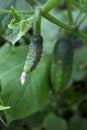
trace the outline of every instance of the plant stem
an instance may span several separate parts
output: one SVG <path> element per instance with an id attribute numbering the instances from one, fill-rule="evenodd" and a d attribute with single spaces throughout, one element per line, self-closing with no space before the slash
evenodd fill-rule
<path id="1" fill-rule="evenodd" d="M 33 11 L 15 11 L 19 14 L 33 14 Z M 0 9 L 0 13 L 12 13 L 12 11 L 10 10 L 4 10 Z"/>
<path id="2" fill-rule="evenodd" d="M 69 19 L 70 24 L 74 23 L 73 22 L 72 11 L 71 3 L 71 0 L 66 0 L 67 4 L 67 8 Z"/>
<path id="3" fill-rule="evenodd" d="M 50 14 L 46 13 L 48 14 L 42 14 L 43 16 L 44 17 L 51 22 L 59 26 L 61 26 L 61 27 L 66 29 L 72 31 L 76 28 L 70 25 L 68 25 L 61 21 L 56 18 Z"/>
<path id="4" fill-rule="evenodd" d="M 2 124 L 3 122 L 3 126 L 4 124 L 7 128 L 8 126 L 8 124 L 4 121 L 2 117 L 0 115 L 0 120 Z"/>
<path id="5" fill-rule="evenodd" d="M 17 11 L 17 13 L 22 14 L 33 14 L 33 11 Z"/>
<path id="6" fill-rule="evenodd" d="M 38 6 L 35 10 L 35 15 L 34 28 L 34 34 L 37 35 L 35 34 L 39 35 L 41 32 L 41 11 L 39 7 Z"/>
<path id="7" fill-rule="evenodd" d="M 57 5 L 60 0 L 48 0 L 48 2 L 45 2 L 47 3 L 43 6 L 42 11 L 43 13 L 47 13 L 48 12 L 52 9 L 53 9 L 54 6 Z"/>
<path id="8" fill-rule="evenodd" d="M 83 32 L 82 31 L 78 31 L 79 36 L 84 37 L 82 38 L 87 39 L 87 35 Z"/>
<path id="9" fill-rule="evenodd" d="M 20 15 L 19 17 L 14 7 L 12 5 L 11 7 L 12 13 L 16 21 L 20 21 Z"/>
<path id="10" fill-rule="evenodd" d="M 4 120 L 3 121 L 1 117 L 1 119 L 2 123 L 6 126 L 8 126 L 9 122 L 8 124 L 7 115 L 7 113 L 5 109 L 4 112 L 6 120 L 6 124 Z M 0 101 L 1 105 L 5 106 L 4 105 L 4 104 L 0 96 Z"/>
<path id="11" fill-rule="evenodd" d="M 10 10 L 6 10 L 0 9 L 0 13 L 12 13 L 12 11 Z"/>

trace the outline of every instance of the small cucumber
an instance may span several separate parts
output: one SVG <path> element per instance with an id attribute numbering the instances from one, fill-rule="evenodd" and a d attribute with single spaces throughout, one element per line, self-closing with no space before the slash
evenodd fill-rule
<path id="1" fill-rule="evenodd" d="M 40 35 L 36 35 L 32 37 L 32 39 L 31 43 L 29 47 L 29 50 L 26 60 L 24 67 L 24 69 L 23 69 L 25 73 L 31 72 L 33 69 L 34 71 L 34 69 L 39 61 L 40 61 L 41 56 L 42 52 L 42 48 L 44 48 L 42 46 L 43 40 L 41 36 Z"/>
<path id="2" fill-rule="evenodd" d="M 21 78 L 21 83 L 24 84 L 25 80 L 26 74 L 33 71 L 37 65 L 40 60 L 43 48 L 43 40 L 42 36 L 38 35 L 34 35 L 32 38 L 31 43 L 29 47 L 29 51 L 27 56 L 23 70 L 23 72 Z"/>
<path id="3" fill-rule="evenodd" d="M 53 91 L 56 92 L 56 93 L 61 91 L 62 92 L 66 89 L 69 82 L 72 70 L 73 53 L 73 46 L 71 42 L 68 38 L 60 38 L 56 43 L 54 47 L 52 60 L 51 69 L 51 79 Z"/>

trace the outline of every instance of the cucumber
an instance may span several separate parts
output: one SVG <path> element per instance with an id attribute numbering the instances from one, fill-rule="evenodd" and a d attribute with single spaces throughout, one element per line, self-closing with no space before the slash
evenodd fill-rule
<path id="1" fill-rule="evenodd" d="M 34 35 L 32 38 L 31 43 L 29 47 L 29 51 L 27 56 L 23 70 L 23 72 L 21 78 L 21 83 L 24 84 L 26 75 L 28 74 L 26 73 L 32 72 L 35 68 L 40 60 L 43 48 L 43 40 L 42 36 L 38 35 Z"/>
<path id="2" fill-rule="evenodd" d="M 40 35 L 36 35 L 32 37 L 32 40 L 30 45 L 28 54 L 26 60 L 24 67 L 24 69 L 23 69 L 25 73 L 32 72 L 35 68 L 40 60 L 42 52 L 42 48 L 44 48 L 42 46 L 43 40 L 41 36 Z"/>
<path id="3" fill-rule="evenodd" d="M 58 39 L 54 47 L 52 59 L 51 68 L 51 78 L 52 88 L 55 93 L 62 92 L 67 88 L 70 78 L 72 70 L 73 56 L 73 46 L 71 40 L 67 38 L 62 37 L 61 39 L 60 37 L 59 41 Z"/>

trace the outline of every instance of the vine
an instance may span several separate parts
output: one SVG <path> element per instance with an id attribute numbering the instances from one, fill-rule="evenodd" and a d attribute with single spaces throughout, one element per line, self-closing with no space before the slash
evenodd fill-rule
<path id="1" fill-rule="evenodd" d="M 70 0 L 66 0 L 67 4 L 67 8 L 69 19 L 70 24 L 73 24 L 71 25 L 67 24 L 57 18 L 56 18 L 50 14 L 48 12 L 53 9 L 55 5 L 59 3 L 59 0 L 53 0 L 55 1 L 49 0 L 43 5 L 45 6 L 35 8 L 35 12 L 34 10 L 30 11 L 16 11 L 13 6 L 11 6 L 11 10 L 6 10 L 0 9 L 1 14 L 2 13 L 13 14 L 13 15 L 17 21 L 20 21 L 19 15 L 17 14 L 23 14 L 27 15 L 28 14 L 33 15 L 37 15 L 39 16 L 38 21 L 41 22 L 41 15 L 48 20 L 54 24 L 55 24 L 61 27 L 70 31 L 72 31 L 76 28 L 77 24 L 76 27 L 73 22 L 72 13 L 72 9 L 71 4 L 74 4 L 78 7 L 79 4 L 75 1 Z M 82 20 L 79 22 L 79 25 L 83 25 L 82 24 L 86 18 L 87 14 L 86 13 Z M 40 32 L 40 26 L 37 24 L 34 31 L 38 30 L 37 31 L 39 34 Z M 81 10 L 77 17 L 75 21 L 76 24 L 78 20 L 80 15 L 81 15 Z M 37 20 L 35 20 L 36 22 L 37 23 Z M 78 31 L 80 34 L 79 30 Z M 84 33 L 83 35 L 85 35 Z"/>

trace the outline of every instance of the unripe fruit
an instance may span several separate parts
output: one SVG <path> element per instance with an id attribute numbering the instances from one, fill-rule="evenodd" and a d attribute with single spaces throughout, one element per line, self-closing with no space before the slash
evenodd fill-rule
<path id="1" fill-rule="evenodd" d="M 56 42 L 53 52 L 52 62 L 51 69 L 51 76 L 52 88 L 55 93 L 57 93 L 61 91 L 62 92 L 66 89 L 69 82 L 72 70 L 73 53 L 73 48 L 72 44 L 70 40 L 66 38 L 61 38 Z"/>
<path id="2" fill-rule="evenodd" d="M 29 47 L 29 50 L 26 60 L 23 70 L 23 72 L 21 78 L 21 83 L 24 84 L 25 80 L 26 74 L 33 71 L 37 65 L 40 60 L 43 48 L 43 40 L 42 36 L 38 35 L 34 35 L 32 38 L 31 43 Z"/>

